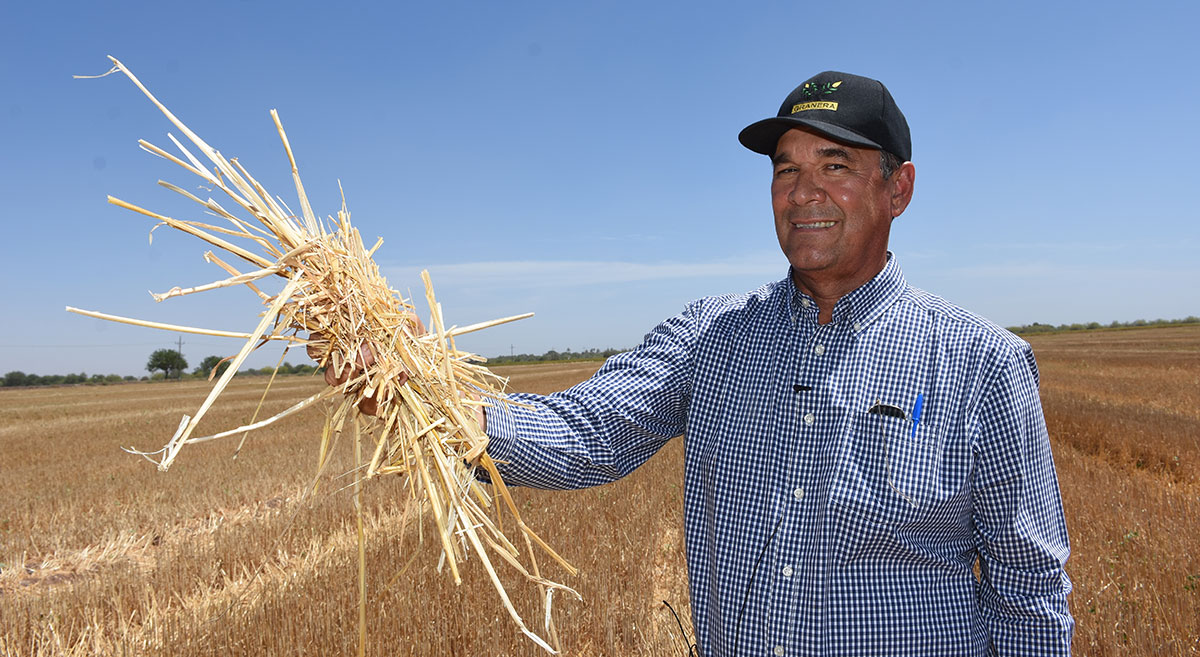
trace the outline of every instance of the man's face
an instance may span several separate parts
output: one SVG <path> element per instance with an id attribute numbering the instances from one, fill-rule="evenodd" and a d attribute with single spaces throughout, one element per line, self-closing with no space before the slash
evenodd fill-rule
<path id="1" fill-rule="evenodd" d="M 912 195 L 913 167 L 908 162 L 888 179 L 883 179 L 879 164 L 879 151 L 842 144 L 802 129 L 791 129 L 779 139 L 773 161 L 772 202 L 778 239 L 800 285 L 811 293 L 815 287 L 843 295 L 870 279 L 884 267 L 891 220 L 903 211 Z"/>

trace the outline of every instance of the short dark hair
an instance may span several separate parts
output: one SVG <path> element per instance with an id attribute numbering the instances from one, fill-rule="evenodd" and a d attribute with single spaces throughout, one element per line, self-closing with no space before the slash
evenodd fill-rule
<path id="1" fill-rule="evenodd" d="M 903 162 L 897 155 L 884 150 L 880 150 L 879 165 L 883 179 L 889 179 L 894 172 L 900 168 Z"/>

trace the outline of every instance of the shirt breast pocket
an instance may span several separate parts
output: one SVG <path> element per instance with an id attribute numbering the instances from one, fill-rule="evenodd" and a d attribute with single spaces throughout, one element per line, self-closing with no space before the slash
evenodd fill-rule
<path id="1" fill-rule="evenodd" d="M 881 525 L 896 526 L 915 522 L 942 500 L 943 435 L 936 426 L 918 423 L 915 428 L 911 420 L 869 413 L 855 413 L 850 420 L 849 431 L 843 445 L 842 460 L 831 490 L 831 501 L 857 516 Z"/>

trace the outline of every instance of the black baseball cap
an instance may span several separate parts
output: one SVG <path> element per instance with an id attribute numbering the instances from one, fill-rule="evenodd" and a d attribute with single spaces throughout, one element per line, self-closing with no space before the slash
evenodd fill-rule
<path id="1" fill-rule="evenodd" d="M 904 161 L 911 161 L 911 139 L 908 124 L 886 87 L 879 81 L 847 73 L 828 71 L 814 76 L 800 85 L 787 96 L 775 117 L 762 120 L 748 126 L 739 133 L 738 139 L 747 149 L 773 157 L 779 138 L 790 129 L 803 126 L 831 139 L 852 145 L 888 151 Z"/>

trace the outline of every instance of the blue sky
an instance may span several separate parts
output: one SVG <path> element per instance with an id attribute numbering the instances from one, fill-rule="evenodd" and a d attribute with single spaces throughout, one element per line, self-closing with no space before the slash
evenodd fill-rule
<path id="1" fill-rule="evenodd" d="M 448 322 L 461 325 L 532 310 L 534 318 L 462 339 L 460 346 L 484 354 L 633 346 L 647 330 L 697 296 L 749 290 L 786 273 L 770 221 L 768 160 L 741 148 L 735 137 L 744 125 L 773 114 L 788 91 L 814 73 L 832 68 L 878 78 L 886 83 L 911 123 L 917 179 L 915 199 L 893 228 L 892 245 L 910 281 L 1005 325 L 1168 318 L 1200 314 L 1200 211 L 1196 208 L 1200 47 L 1194 37 L 1196 3 L 819 3 L 387 3 L 20 3 L 6 8 L 0 43 L 0 185 L 6 216 L 0 249 L 5 333 L 0 338 L 0 371 L 142 374 L 150 351 L 174 344 L 179 335 L 101 322 L 63 312 L 66 305 L 159 321 L 247 331 L 257 323 L 258 300 L 246 290 L 227 290 L 155 303 L 147 293 L 217 280 L 221 272 L 203 262 L 204 244 L 163 228 L 148 242 L 151 221 L 105 203 L 107 193 L 185 220 L 206 216 L 154 183 L 161 178 L 200 193 L 189 173 L 137 149 L 139 137 L 168 148 L 173 128 L 124 76 L 75 81 L 71 76 L 108 70 L 107 53 L 119 58 L 190 127 L 227 156 L 236 156 L 270 191 L 294 200 L 287 163 L 268 112 L 278 108 L 315 209 L 323 216 L 337 211 L 339 179 L 355 222 L 367 239 L 386 239 L 377 257 L 394 288 L 420 293 L 419 269 L 430 268 Z M 238 342 L 185 334 L 183 350 L 189 361 L 237 352 Z M 251 364 L 273 364 L 279 352 L 264 350 Z"/>

